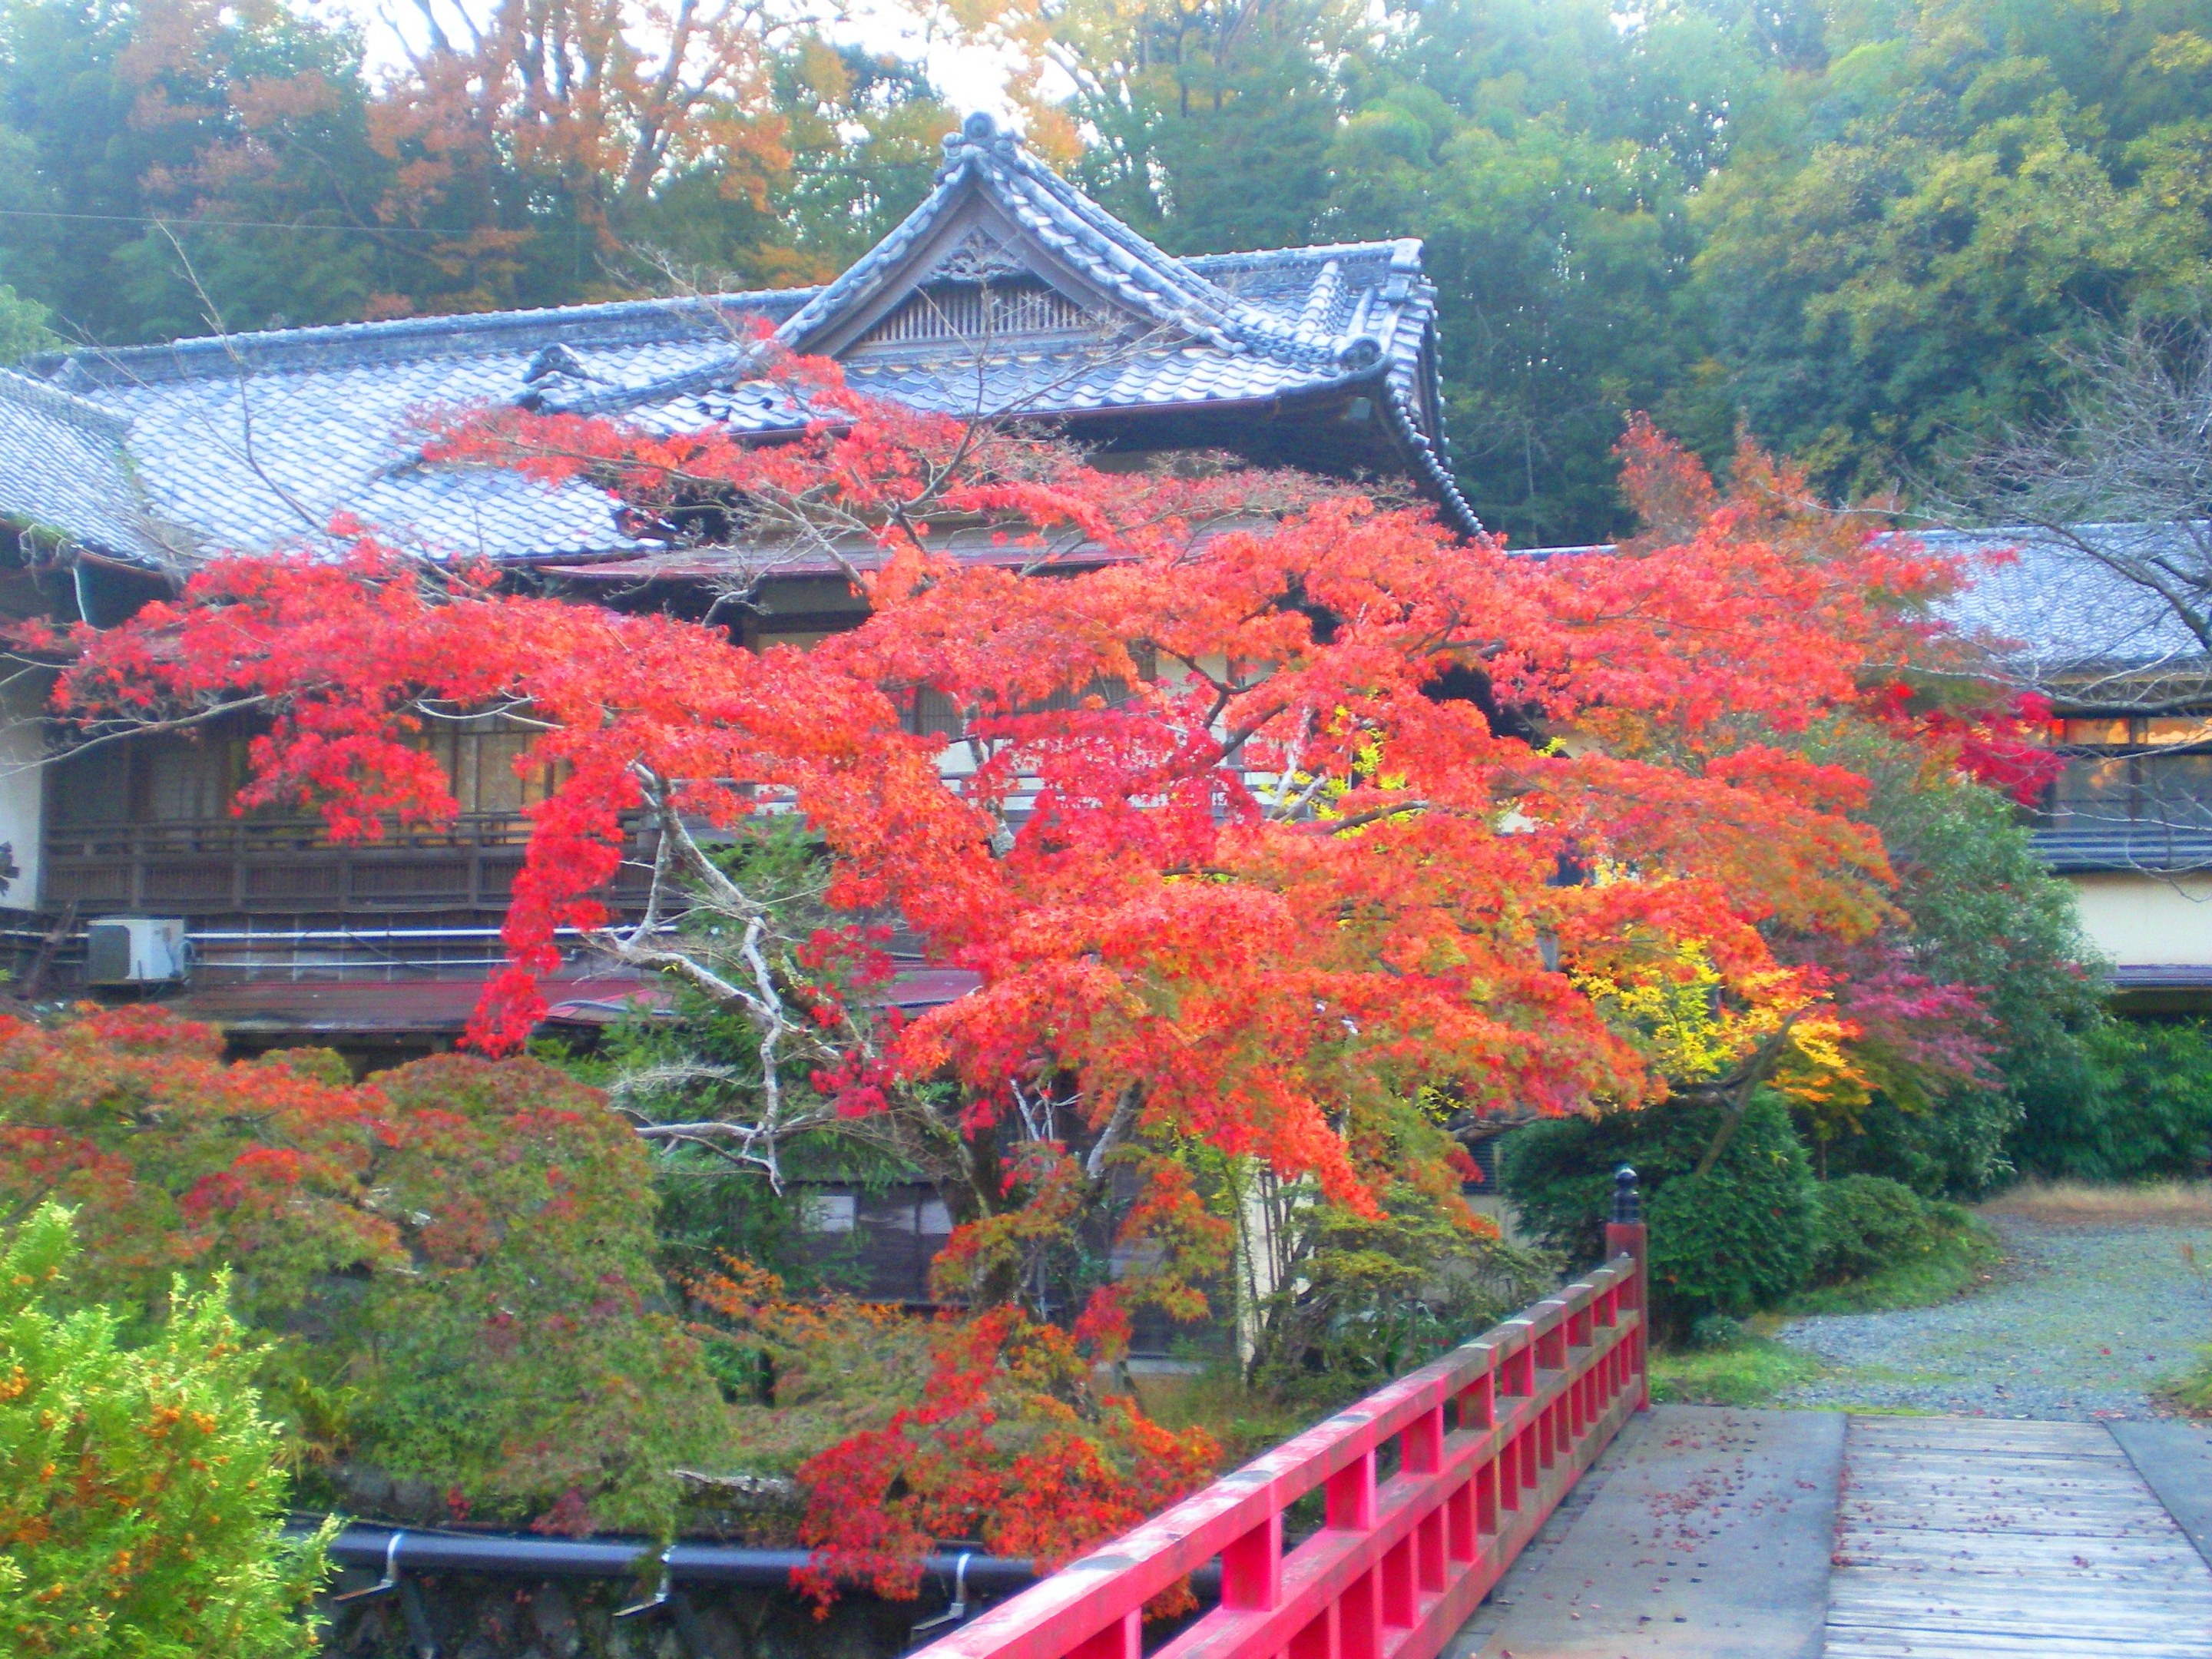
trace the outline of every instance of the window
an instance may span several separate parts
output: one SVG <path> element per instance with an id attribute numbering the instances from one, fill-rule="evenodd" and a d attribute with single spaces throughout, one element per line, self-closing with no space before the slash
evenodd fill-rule
<path id="1" fill-rule="evenodd" d="M 422 741 L 440 761 L 462 813 L 474 815 L 513 815 L 546 799 L 558 782 L 555 768 L 538 764 L 518 773 L 516 764 L 539 733 L 526 724 L 500 715 L 481 714 L 461 717 L 434 717 L 427 721 Z"/>
<path id="2" fill-rule="evenodd" d="M 854 1231 L 858 1207 L 856 1196 L 849 1194 L 819 1194 L 807 1195 L 802 1200 L 801 1230 L 811 1233 L 849 1233 Z"/>
<path id="3" fill-rule="evenodd" d="M 2212 715 L 2192 714 L 2181 716 L 2077 718 L 2063 721 L 2065 764 L 2051 793 L 2050 812 L 2054 823 L 2075 824 L 2148 823 L 2169 826 L 2212 829 Z"/>
<path id="4" fill-rule="evenodd" d="M 65 757 L 55 765 L 52 776 L 53 821 L 61 828 L 136 823 L 163 824 L 216 822 L 228 817 L 232 799 L 245 779 L 246 744 L 244 737 L 204 733 L 155 737 L 109 744 Z"/>
<path id="5" fill-rule="evenodd" d="M 146 737 L 101 746 L 59 760 L 52 773 L 52 819 L 58 829 L 79 829 L 99 825 L 167 825 L 229 822 L 234 800 L 247 778 L 247 736 L 204 732 Z M 464 814 L 509 816 L 547 798 L 556 781 L 554 768 L 538 765 L 518 774 L 514 765 L 537 735 L 531 728 L 501 715 L 429 719 L 417 741 L 437 757 Z M 307 815 L 288 805 L 256 816 L 292 820 Z"/>

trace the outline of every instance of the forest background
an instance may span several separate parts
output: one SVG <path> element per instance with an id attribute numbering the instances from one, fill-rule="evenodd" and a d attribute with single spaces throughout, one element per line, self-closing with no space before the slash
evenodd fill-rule
<path id="1" fill-rule="evenodd" d="M 1414 234 L 1438 288 L 1453 465 L 1483 520 L 1517 546 L 1600 540 L 1626 527 L 1613 450 L 1631 408 L 1723 462 L 1741 423 L 1835 500 L 1913 489 L 1956 447 L 2045 407 L 2064 387 L 2069 348 L 2103 325 L 2193 318 L 2212 253 L 2212 0 L 1675 0 L 1620 13 L 1585 0 L 950 0 L 910 20 L 933 51 L 988 54 L 1033 142 L 1115 212 L 1178 253 Z M 0 27 L 0 356 L 66 341 L 118 345 L 203 332 L 823 281 L 888 229 L 927 189 L 954 114 L 923 64 L 852 45 L 852 19 L 799 0 L 593 0 L 577 7 L 484 0 L 469 14 L 424 0 L 385 33 L 408 50 L 373 53 L 366 28 L 276 0 L 12 0 Z"/>

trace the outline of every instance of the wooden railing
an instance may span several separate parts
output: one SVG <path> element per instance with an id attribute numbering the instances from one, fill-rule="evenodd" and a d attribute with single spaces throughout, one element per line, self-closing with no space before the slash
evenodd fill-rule
<path id="1" fill-rule="evenodd" d="M 241 817 L 202 822 L 55 828 L 46 836 L 44 905 L 52 910 L 73 903 L 81 916 L 125 911 L 197 916 L 231 915 L 364 915 L 483 911 L 495 919 L 507 908 L 530 824 L 520 814 L 471 814 L 431 828 L 393 829 L 379 840 L 335 844 L 320 822 Z M 635 869 L 626 867 L 613 895 L 618 905 L 641 902 L 646 872 L 641 854 Z"/>
<path id="2" fill-rule="evenodd" d="M 1220 1602 L 1162 1648 L 1154 1659 L 1433 1659 L 1632 1413 L 1647 1405 L 1644 1237 L 1626 1170 L 1602 1268 L 1305 1432 L 922 1650 L 927 1659 L 1140 1659 L 1144 1605 L 1217 1556 L 1223 1568 Z M 1285 1511 L 1316 1489 L 1324 1492 L 1325 1525 L 1285 1553 Z M 1396 1440 L 1396 1472 L 1378 1480 L 1378 1456 Z"/>

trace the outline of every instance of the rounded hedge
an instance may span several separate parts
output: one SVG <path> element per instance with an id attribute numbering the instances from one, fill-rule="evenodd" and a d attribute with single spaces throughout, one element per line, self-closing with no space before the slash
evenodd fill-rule
<path id="1" fill-rule="evenodd" d="M 1816 1283 L 1835 1283 L 1867 1277 L 1933 1245 L 1939 1230 L 1936 1214 L 1927 1201 L 1902 1183 L 1877 1176 L 1853 1175 L 1832 1179 L 1816 1188 L 1815 1247 L 1811 1275 Z"/>

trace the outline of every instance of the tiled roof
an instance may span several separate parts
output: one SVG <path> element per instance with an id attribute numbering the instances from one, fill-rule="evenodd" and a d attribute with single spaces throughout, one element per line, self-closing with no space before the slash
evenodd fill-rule
<path id="1" fill-rule="evenodd" d="M 2037 684 L 2052 685 L 2118 675 L 2134 677 L 2203 665 L 2204 647 L 2157 594 L 2034 528 L 2002 527 L 1982 531 L 1921 532 L 1915 538 L 1931 550 L 1980 559 L 1972 586 L 1945 605 L 1946 616 L 1959 627 L 1991 640 L 2014 672 Z M 2079 525 L 2074 532 L 2085 541 L 2129 557 L 2170 552 L 2187 566 L 2200 563 L 2199 556 L 2177 526 L 2116 523 Z"/>
<path id="2" fill-rule="evenodd" d="M 0 369 L 0 516 L 77 544 L 149 562 L 158 556 L 159 544 L 131 490 L 122 443 L 129 422 L 104 409 L 21 374 Z"/>
<path id="3" fill-rule="evenodd" d="M 1946 621 L 1989 643 L 2012 674 L 2048 686 L 2203 667 L 2204 647 L 2159 596 L 2033 527 L 1997 527 L 1981 531 L 1910 532 L 1910 538 L 1934 551 L 1967 560 L 1969 584 L 1938 607 Z M 2080 538 L 2126 557 L 2166 553 L 2186 566 L 2202 567 L 2201 556 L 2178 526 L 2112 522 L 2074 526 Z M 1514 550 L 1521 556 L 1540 558 L 1608 553 L 1611 544 Z"/>
<path id="4" fill-rule="evenodd" d="M 1399 241 L 1175 259 L 1122 226 L 981 117 L 951 137 L 936 190 L 886 240 L 825 288 L 276 331 L 48 357 L 34 366 L 44 385 L 12 376 L 0 400 L 0 514 L 56 525 L 87 545 L 131 559 L 315 544 L 341 513 L 422 552 L 542 561 L 635 553 L 609 495 L 585 485 L 550 489 L 501 471 L 425 465 L 420 449 L 423 416 L 483 402 L 611 414 L 664 429 L 719 423 L 763 434 L 802 424 L 808 412 L 751 377 L 762 326 L 795 349 L 944 264 L 929 239 L 981 198 L 1024 239 L 1012 252 L 1064 268 L 1112 301 L 1117 329 L 987 350 L 853 354 L 846 365 L 855 387 L 930 409 L 1068 417 L 1174 408 L 1201 410 L 1355 392 L 1370 398 L 1401 464 L 1462 528 L 1474 523 L 1444 468 L 1434 423 L 1433 289 L 1420 277 L 1419 243 Z"/>
<path id="5" fill-rule="evenodd" d="M 2212 870 L 2212 830 L 2153 820 L 2100 820 L 2069 814 L 2036 828 L 2032 834 L 2038 850 L 2052 869 L 2061 872 L 2131 870 L 2163 872 Z"/>

